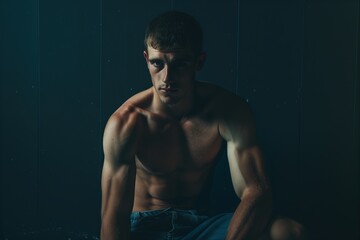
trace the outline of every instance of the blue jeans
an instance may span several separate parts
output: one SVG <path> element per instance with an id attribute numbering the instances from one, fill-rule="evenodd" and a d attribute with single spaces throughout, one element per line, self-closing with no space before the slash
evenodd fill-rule
<path id="1" fill-rule="evenodd" d="M 185 240 L 221 240 L 225 239 L 228 227 L 233 214 L 231 213 L 222 214 L 211 217 L 199 214 L 196 210 L 183 210 L 171 208 L 166 208 L 168 209 L 139 212 L 133 212 L 131 215 L 131 240 L 176 240 L 180 239 Z"/>

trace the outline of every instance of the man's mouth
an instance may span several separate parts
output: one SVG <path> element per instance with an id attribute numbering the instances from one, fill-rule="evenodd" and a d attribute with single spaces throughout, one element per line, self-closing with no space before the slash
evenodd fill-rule
<path id="1" fill-rule="evenodd" d="M 174 93 L 178 91 L 178 88 L 170 87 L 160 87 L 160 91 L 167 93 Z"/>

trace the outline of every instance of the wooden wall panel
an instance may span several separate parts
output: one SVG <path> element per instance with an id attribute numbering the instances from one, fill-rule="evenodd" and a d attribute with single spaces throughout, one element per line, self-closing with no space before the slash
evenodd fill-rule
<path id="1" fill-rule="evenodd" d="M 1 73 L 0 77 L 1 83 L 1 199 L 1 234 L 32 228 L 36 226 L 36 218 L 38 203 L 38 150 L 39 146 L 38 121 L 39 100 L 38 95 L 39 88 L 38 37 L 38 14 L 36 1 L 28 2 L 19 5 L 15 2 L 1 2 L 1 50 L 0 59 Z"/>
<path id="2" fill-rule="evenodd" d="M 303 203 L 306 207 L 303 211 L 309 226 L 312 230 L 316 239 L 357 239 L 359 235 L 358 230 L 358 213 L 359 191 L 358 173 L 359 167 L 359 135 L 358 130 L 359 122 L 355 120 L 359 114 L 358 102 L 358 75 L 357 50 L 359 46 L 358 38 L 359 24 L 359 6 L 357 1 L 333 1 L 329 2 L 307 1 L 305 11 L 305 46 L 304 77 L 301 114 L 301 135 L 300 139 L 301 155 L 301 160 L 299 168 L 302 174 L 302 185 Z"/>
<path id="3" fill-rule="evenodd" d="M 101 2 L 73 1 L 41 1 L 39 6 L 40 18 L 40 63 L 41 67 L 40 110 L 40 136 L 39 143 L 40 147 L 39 166 L 39 216 L 41 228 L 85 229 L 89 231 L 98 232 L 100 212 L 100 170 L 102 158 L 100 160 L 101 130 L 100 122 L 101 114 L 101 81 L 101 54 L 100 50 L 101 18 Z"/>

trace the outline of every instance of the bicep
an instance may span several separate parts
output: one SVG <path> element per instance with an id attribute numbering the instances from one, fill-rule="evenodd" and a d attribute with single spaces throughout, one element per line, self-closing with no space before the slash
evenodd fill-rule
<path id="1" fill-rule="evenodd" d="M 263 159 L 256 135 L 255 121 L 249 106 L 243 100 L 236 103 L 239 106 L 237 111 L 229 111 L 224 117 L 219 126 L 220 132 L 223 137 L 227 142 L 227 152 L 231 176 L 235 191 L 239 198 L 242 198 L 244 194 L 249 190 L 257 190 L 267 188 L 269 185 L 264 168 Z"/>
<path id="2" fill-rule="evenodd" d="M 102 215 L 109 213 L 120 213 L 129 214 L 132 209 L 136 170 L 135 165 L 136 135 L 136 121 L 129 116 L 125 116 L 126 118 L 118 119 L 120 118 L 110 119 L 105 129 L 103 142 L 104 154 L 104 162 L 102 172 L 101 186 L 102 188 Z"/>

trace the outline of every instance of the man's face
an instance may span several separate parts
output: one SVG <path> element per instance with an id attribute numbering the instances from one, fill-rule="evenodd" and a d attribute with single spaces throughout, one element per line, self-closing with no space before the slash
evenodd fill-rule
<path id="1" fill-rule="evenodd" d="M 185 49 L 166 51 L 161 51 L 148 46 L 148 52 L 144 51 L 144 57 L 145 57 L 154 88 L 160 99 L 164 103 L 170 106 L 174 105 L 189 96 L 192 96 L 194 88 L 195 74 L 198 69 L 200 69 L 201 63 L 200 57 L 195 57 L 191 50 Z"/>

